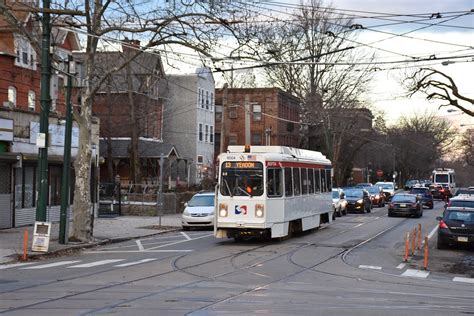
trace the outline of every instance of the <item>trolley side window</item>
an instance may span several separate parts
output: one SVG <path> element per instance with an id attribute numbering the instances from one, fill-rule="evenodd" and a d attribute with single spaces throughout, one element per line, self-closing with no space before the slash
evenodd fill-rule
<path id="1" fill-rule="evenodd" d="M 326 182 L 328 191 L 331 191 L 332 190 L 332 186 L 331 171 L 330 169 L 326 169 Z"/>
<path id="2" fill-rule="evenodd" d="M 285 191 L 285 196 L 289 197 L 293 195 L 293 183 L 292 172 L 291 168 L 284 168 L 284 173 Z"/>
<path id="3" fill-rule="evenodd" d="M 314 169 L 315 186 L 315 193 L 317 193 L 321 192 L 321 187 L 320 174 L 320 170 L 318 169 Z"/>
<path id="4" fill-rule="evenodd" d="M 267 172 L 267 196 L 270 197 L 281 197 L 283 194 L 283 192 L 282 169 L 277 168 L 279 169 L 268 169 Z"/>
<path id="5" fill-rule="evenodd" d="M 308 169 L 308 193 L 310 194 L 314 194 L 314 170 L 312 169 Z"/>
<path id="6" fill-rule="evenodd" d="M 327 191 L 326 176 L 325 171 L 324 169 L 320 169 L 321 177 L 321 192 L 325 192 Z"/>
<path id="7" fill-rule="evenodd" d="M 294 188 L 293 193 L 294 191 L 294 196 L 299 196 L 301 193 L 300 173 L 300 168 L 293 168 L 293 180 Z"/>
<path id="8" fill-rule="evenodd" d="M 306 168 L 301 168 L 301 178 L 302 190 L 302 194 L 305 195 L 308 193 L 308 180 L 307 173 L 308 169 Z"/>
<path id="9" fill-rule="evenodd" d="M 263 195 L 264 188 L 263 183 L 263 165 L 261 162 L 251 161 L 244 161 L 242 162 L 224 162 L 222 165 L 222 172 L 220 189 L 222 196 L 259 196 Z"/>

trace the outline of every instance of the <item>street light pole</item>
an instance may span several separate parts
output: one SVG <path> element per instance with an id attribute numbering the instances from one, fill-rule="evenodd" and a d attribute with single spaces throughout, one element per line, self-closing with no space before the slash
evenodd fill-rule
<path id="1" fill-rule="evenodd" d="M 41 135 L 41 139 L 44 139 L 44 144 L 41 143 L 40 137 L 37 137 L 37 143 L 39 150 L 37 179 L 38 194 L 36 208 L 36 221 L 46 221 L 46 212 L 48 185 L 48 143 L 49 115 L 51 99 L 50 94 L 51 62 L 50 51 L 50 36 L 51 30 L 50 15 L 49 11 L 50 7 L 50 0 L 43 0 L 42 32 L 41 57 L 41 98 L 40 103 L 41 107 L 40 120 L 40 130 L 38 136 Z"/>

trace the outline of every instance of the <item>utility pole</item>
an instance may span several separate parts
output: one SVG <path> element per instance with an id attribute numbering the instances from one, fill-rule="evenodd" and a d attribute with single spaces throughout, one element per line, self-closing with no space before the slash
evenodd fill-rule
<path id="1" fill-rule="evenodd" d="M 70 183 L 70 165 L 71 155 L 72 121 L 71 99 L 72 87 L 72 74 L 70 72 L 70 67 L 73 60 L 72 56 L 68 55 L 67 72 L 67 78 L 66 101 L 66 117 L 65 134 L 64 147 L 63 170 L 61 184 L 61 197 L 60 220 L 59 243 L 62 244 L 66 244 L 68 239 L 67 229 L 69 221 L 68 214 Z"/>
<path id="2" fill-rule="evenodd" d="M 37 138 L 37 145 L 39 149 L 37 180 L 38 194 L 36 208 L 36 221 L 46 222 L 46 212 L 48 185 L 48 142 L 49 116 L 51 99 L 50 94 L 51 61 L 50 52 L 50 36 L 51 30 L 50 15 L 49 11 L 50 7 L 50 0 L 43 0 L 42 31 L 41 58 L 41 98 L 40 103 L 41 107 L 40 120 L 40 131 Z M 40 138 L 44 140 L 44 144 L 41 144 Z"/>
<path id="3" fill-rule="evenodd" d="M 247 93 L 245 96 L 245 145 L 249 145 L 251 144 L 251 140 L 250 121 L 250 107 L 249 96 Z"/>
<path id="4" fill-rule="evenodd" d="M 163 153 L 160 153 L 160 163 L 159 161 L 160 166 L 159 185 L 158 191 L 157 194 L 157 211 L 159 218 L 159 227 L 161 227 L 161 220 L 163 204 L 163 192 L 162 194 L 163 188 L 163 180 L 164 162 L 164 158 Z"/>
<path id="5" fill-rule="evenodd" d="M 225 131 L 226 111 L 227 106 L 228 90 L 228 85 L 226 82 L 223 87 L 223 92 L 222 111 L 221 123 L 220 136 L 220 153 L 223 153 L 225 150 Z M 189 177 L 188 180 L 189 182 Z"/>

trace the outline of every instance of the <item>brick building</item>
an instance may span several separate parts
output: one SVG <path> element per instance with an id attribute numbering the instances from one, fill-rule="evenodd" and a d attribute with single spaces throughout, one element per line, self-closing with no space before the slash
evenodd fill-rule
<path id="1" fill-rule="evenodd" d="M 35 42 L 31 42 L 25 35 L 16 28 L 11 27 L 5 16 L 0 16 L 0 229 L 32 224 L 35 218 L 37 183 L 36 175 L 37 171 L 38 147 L 36 145 L 36 136 L 39 131 L 40 111 L 40 59 L 35 50 Z M 51 85 L 51 110 L 49 118 L 48 167 L 48 175 L 49 189 L 47 203 L 47 221 L 57 221 L 59 217 L 62 165 L 64 149 L 64 121 L 65 105 L 64 100 L 65 76 L 58 70 L 65 69 L 67 56 L 74 50 L 80 49 L 79 40 L 76 33 L 56 28 L 52 28 L 51 43 L 55 70 L 52 72 Z M 36 5 L 36 1 L 12 1 L 8 0 L 3 3 L 32 38 L 37 39 L 42 30 L 33 14 L 24 9 L 31 5 Z M 72 140 L 72 157 L 77 156 L 79 129 L 74 124 Z M 98 124 L 93 124 L 93 135 L 97 135 Z M 93 146 L 98 146 L 98 137 L 93 138 Z"/>
<path id="2" fill-rule="evenodd" d="M 224 124 L 225 128 L 224 149 L 229 145 L 244 145 L 246 142 L 245 120 L 249 123 L 250 137 L 250 144 L 255 145 L 277 145 L 284 146 L 299 147 L 300 141 L 300 124 L 296 123 L 300 121 L 301 101 L 296 97 L 278 88 L 229 88 L 227 91 L 227 101 Z M 220 151 L 221 126 L 223 115 L 223 109 L 222 105 L 223 99 L 223 89 L 216 89 L 215 140 L 215 147 L 216 157 Z M 245 111 L 247 106 L 248 112 Z"/>

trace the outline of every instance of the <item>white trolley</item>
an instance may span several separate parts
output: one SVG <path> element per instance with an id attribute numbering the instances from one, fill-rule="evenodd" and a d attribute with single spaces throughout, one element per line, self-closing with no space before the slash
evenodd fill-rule
<path id="1" fill-rule="evenodd" d="M 261 236 L 269 238 L 276 238 L 288 236 L 294 232 L 303 231 L 319 227 L 321 223 L 333 221 L 333 210 L 331 192 L 331 181 L 332 171 L 331 162 L 319 152 L 280 146 L 229 146 L 227 152 L 219 155 L 218 185 L 216 187 L 216 217 L 214 229 L 214 235 L 218 238 L 233 238 L 237 240 L 250 236 Z"/>

